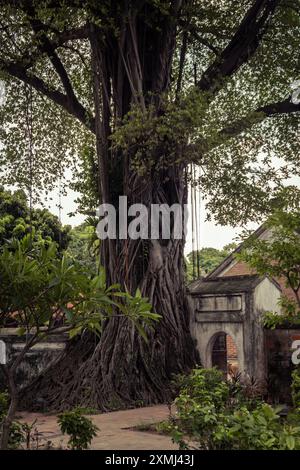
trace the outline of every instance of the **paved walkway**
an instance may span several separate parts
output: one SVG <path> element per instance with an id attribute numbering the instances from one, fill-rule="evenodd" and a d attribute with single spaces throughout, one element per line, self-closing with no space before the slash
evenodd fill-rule
<path id="1" fill-rule="evenodd" d="M 100 414 L 89 416 L 99 429 L 98 433 L 92 442 L 91 449 L 118 450 L 169 450 L 178 449 L 178 446 L 174 445 L 169 437 L 152 432 L 146 432 L 131 429 L 137 426 L 148 423 L 157 423 L 168 418 L 168 408 L 164 405 L 158 405 L 149 407 Z M 51 440 L 55 446 L 61 444 L 66 448 L 67 437 L 61 434 L 55 415 L 48 415 L 36 413 L 23 413 L 21 420 L 30 424 L 35 420 L 39 432 L 43 433 L 43 440 Z"/>

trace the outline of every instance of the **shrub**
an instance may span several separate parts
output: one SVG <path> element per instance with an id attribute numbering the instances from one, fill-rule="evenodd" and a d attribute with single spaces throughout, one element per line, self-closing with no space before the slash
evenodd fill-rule
<path id="1" fill-rule="evenodd" d="M 21 443 L 24 442 L 23 424 L 17 422 L 13 422 L 10 428 L 8 444 L 8 449 L 16 449 L 20 448 Z M 0 436 L 1 432 L 2 422 L 6 415 L 8 411 L 9 405 L 9 394 L 6 392 L 1 392 L 0 395 Z"/>
<path id="2" fill-rule="evenodd" d="M 77 408 L 77 409 L 70 411 L 65 412 L 59 415 L 58 420 L 61 430 L 63 434 L 68 434 L 70 437 L 68 442 L 68 446 L 73 450 L 82 450 L 87 449 L 90 445 L 92 440 L 97 434 L 98 428 L 93 424 L 91 420 L 83 415 L 81 409 Z"/>
<path id="3" fill-rule="evenodd" d="M 254 410 L 250 411 L 245 407 L 235 410 L 233 414 L 226 416 L 218 424 L 214 433 L 214 440 L 223 448 L 241 450 L 292 450 L 300 448 L 300 428 L 283 424 L 279 413 L 280 409 L 275 409 L 265 403 L 260 403 Z"/>
<path id="4" fill-rule="evenodd" d="M 288 421 L 284 422 L 280 415 L 280 408 L 274 409 L 260 399 L 248 397 L 242 384 L 225 381 L 221 372 L 215 369 L 195 369 L 189 376 L 179 379 L 181 390 L 175 402 L 177 413 L 175 421 L 170 420 L 169 427 L 173 441 L 177 442 L 181 448 L 188 448 L 189 439 L 201 449 L 211 450 L 216 449 L 247 449 L 251 450 L 276 449 L 285 450 L 300 449 L 300 427 Z"/>
<path id="5" fill-rule="evenodd" d="M 25 439 L 25 433 L 24 431 L 25 425 L 16 421 L 13 421 L 10 428 L 8 444 L 8 448 L 11 449 L 20 449 L 22 443 L 24 443 Z"/>
<path id="6" fill-rule="evenodd" d="M 295 408 L 300 412 L 300 369 L 298 368 L 292 372 L 292 387 L 291 385 L 293 403 Z"/>
<path id="7" fill-rule="evenodd" d="M 0 392 L 0 423 L 1 423 L 8 410 L 9 402 L 9 396 L 7 392 Z"/>

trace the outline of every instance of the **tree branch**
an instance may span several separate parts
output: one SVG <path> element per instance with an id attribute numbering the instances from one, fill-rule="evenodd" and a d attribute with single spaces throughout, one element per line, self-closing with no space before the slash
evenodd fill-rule
<path id="1" fill-rule="evenodd" d="M 285 100 L 263 106 L 253 111 L 247 116 L 238 120 L 237 120 L 227 127 L 221 130 L 220 137 L 227 138 L 231 138 L 236 136 L 250 128 L 255 124 L 257 124 L 269 117 L 275 117 L 279 115 L 285 115 L 300 112 L 300 104 L 295 105 L 291 101 L 291 96 Z"/>
<path id="2" fill-rule="evenodd" d="M 182 28 L 184 32 L 187 32 L 195 39 L 201 44 L 202 44 L 209 49 L 216 55 L 219 55 L 221 51 L 216 47 L 212 44 L 211 45 L 210 41 L 200 35 L 197 31 L 195 26 L 191 24 L 187 21 L 179 20 L 178 23 Z"/>
<path id="3" fill-rule="evenodd" d="M 69 41 L 77 40 L 82 39 L 87 39 L 88 37 L 88 27 L 86 24 L 77 28 L 73 28 L 68 30 L 59 31 L 55 30 L 56 38 L 56 47 L 58 47 Z"/>
<path id="4" fill-rule="evenodd" d="M 75 95 L 69 76 L 61 60 L 56 51 L 56 48 L 71 40 L 87 38 L 87 25 L 60 32 L 55 31 L 56 39 L 52 42 L 45 33 L 51 29 L 51 27 L 43 24 L 38 18 L 34 7 L 32 1 L 24 1 L 22 8 L 28 17 L 29 21 L 38 43 L 38 47 L 29 54 L 25 54 L 23 58 L 19 59 L 15 62 L 6 63 L 2 59 L 1 69 L 10 75 L 32 86 L 38 91 L 43 94 L 62 107 L 74 116 L 95 134 L 95 121 L 90 112 L 86 110 Z M 47 54 L 55 70 L 58 75 L 65 90 L 66 94 L 60 92 L 51 88 L 40 78 L 33 74 L 28 70 L 43 53 Z"/>
<path id="5" fill-rule="evenodd" d="M 237 120 L 228 126 L 222 129 L 218 134 L 217 138 L 211 143 L 210 143 L 204 139 L 200 139 L 194 144 L 188 145 L 186 153 L 188 159 L 189 153 L 191 156 L 189 160 L 195 163 L 199 163 L 199 159 L 201 159 L 203 155 L 225 143 L 232 138 L 236 137 L 242 133 L 248 130 L 253 126 L 262 122 L 267 118 L 272 118 L 281 115 L 287 115 L 295 113 L 300 113 L 300 104 L 295 105 L 291 101 L 291 96 L 285 100 L 263 106 L 253 111 L 243 118 Z"/>
<path id="6" fill-rule="evenodd" d="M 88 29 L 86 24 L 80 27 L 61 31 L 61 32 L 46 25 L 43 25 L 45 29 L 54 32 L 56 38 L 49 40 L 52 50 L 55 50 L 61 47 L 71 48 L 71 46 L 67 46 L 66 43 L 80 39 L 86 39 L 88 36 Z M 13 58 L 11 55 L 9 58 L 28 69 L 33 66 L 36 62 L 42 55 L 44 51 L 32 44 L 23 51 L 21 56 Z"/>
<path id="7" fill-rule="evenodd" d="M 69 76 L 54 47 L 45 32 L 44 25 L 38 18 L 34 7 L 31 4 L 30 6 L 26 6 L 24 10 L 27 14 L 33 31 L 38 42 L 38 47 L 41 51 L 46 53 L 54 68 L 61 80 L 63 86 L 65 90 L 70 102 L 74 105 L 74 109 L 78 104 L 78 100 L 74 92 Z"/>
<path id="8" fill-rule="evenodd" d="M 229 77 L 239 69 L 255 53 L 268 26 L 270 20 L 280 0 L 255 0 L 253 4 L 245 15 L 236 32 L 227 46 L 203 74 L 197 85 L 201 91 L 206 91 L 211 93 L 215 93 L 221 89 L 223 79 Z"/>
<path id="9" fill-rule="evenodd" d="M 31 73 L 23 66 L 17 63 L 7 63 L 2 62 L 0 65 L 0 69 L 9 75 L 18 79 L 28 84 L 41 93 L 52 100 L 55 103 L 64 108 L 67 112 L 75 117 L 88 128 L 91 132 L 95 133 L 95 120 L 91 113 L 85 109 L 83 105 L 76 99 L 70 100 L 68 96 L 57 90 L 50 88 L 48 84 L 43 81 L 42 79 Z"/>

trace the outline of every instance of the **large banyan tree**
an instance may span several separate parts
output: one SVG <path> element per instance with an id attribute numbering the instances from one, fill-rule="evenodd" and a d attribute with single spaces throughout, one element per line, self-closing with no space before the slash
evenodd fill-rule
<path id="1" fill-rule="evenodd" d="M 300 18 L 299 0 L 68 0 L 35 0 L 1 1 L 0 26 L 0 74 L 5 86 L 5 98 L 0 108 L 1 121 L 1 168 L 3 181 L 36 191 L 51 187 L 60 176 L 68 174 L 67 168 L 73 168 L 71 186 L 81 192 L 81 210 L 91 213 L 100 202 L 117 205 L 120 194 L 128 197 L 128 204 L 186 204 L 189 181 L 200 187 L 209 212 L 220 223 L 240 224 L 249 220 L 257 220 L 275 207 L 298 202 L 297 188 L 285 183 L 287 176 L 300 174 L 298 146 L 300 106 L 292 96 L 291 84 L 300 78 L 299 46 Z M 86 336 L 68 348 L 58 363 L 35 381 L 24 396 L 27 406 L 37 396 L 47 401 L 47 407 L 62 408 L 79 403 L 105 409 L 124 405 L 155 403 L 170 397 L 169 382 L 173 374 L 187 370 L 197 362 L 195 347 L 189 331 L 189 314 L 184 278 L 184 239 L 175 239 L 172 228 L 170 239 L 105 240 L 101 244 L 101 261 L 106 269 L 108 283 L 120 283 L 133 293 L 139 287 L 162 318 L 153 331 L 149 331 L 147 343 L 126 320 L 112 318 L 105 325 L 99 342 Z"/>

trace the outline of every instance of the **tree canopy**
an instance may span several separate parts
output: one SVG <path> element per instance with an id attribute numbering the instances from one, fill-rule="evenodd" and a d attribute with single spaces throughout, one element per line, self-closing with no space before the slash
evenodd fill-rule
<path id="1" fill-rule="evenodd" d="M 177 144 L 182 147 L 185 162 L 200 166 L 199 182 L 203 195 L 208 197 L 209 212 L 220 222 L 238 223 L 257 218 L 297 193 L 295 186 L 284 190 L 282 181 L 289 174 L 299 174 L 299 104 L 291 103 L 291 85 L 299 76 L 300 9 L 298 0 L 188 1 L 170 1 L 156 0 L 121 2 L 106 0 L 99 4 L 91 0 L 62 2 L 27 0 L 16 2 L 2 0 L 0 22 L 1 49 L 0 54 L 0 74 L 6 85 L 5 102 L 1 108 L 1 159 L 6 181 L 27 185 L 32 177 L 36 188 L 53 185 L 66 167 L 75 166 L 76 181 L 70 182 L 83 192 L 84 205 L 95 207 L 95 192 L 99 191 L 99 162 L 95 149 L 95 109 L 93 85 L 94 29 L 99 35 L 99 48 L 106 49 L 110 40 L 122 54 L 106 58 L 108 71 L 123 66 L 133 94 L 130 113 L 123 121 L 125 105 L 115 101 L 117 82 L 112 84 L 113 90 L 106 90 L 110 120 L 110 163 L 106 163 L 113 173 L 112 178 L 117 188 L 120 176 L 113 162 L 121 147 L 125 152 L 138 147 L 131 164 L 146 171 L 175 163 L 178 159 Z M 167 79 L 160 68 L 167 54 L 174 50 L 170 59 L 170 87 L 160 94 L 162 81 Z M 156 59 L 147 62 L 146 51 L 150 40 L 157 49 Z M 154 156 L 163 143 L 166 148 L 158 161 Z M 132 49 L 127 51 L 127 30 L 132 36 Z M 159 96 L 161 112 L 158 117 L 153 110 Z M 98 78 L 104 87 L 104 65 Z M 149 66 L 157 78 L 150 80 Z M 144 50 L 139 43 L 141 34 L 144 38 Z M 103 108 L 99 117 L 104 119 Z M 87 198 L 87 185 L 91 193 Z M 154 41 L 153 30 L 158 35 Z"/>
<path id="2" fill-rule="evenodd" d="M 212 247 L 204 247 L 197 251 L 190 252 L 187 256 L 187 280 L 192 280 L 197 274 L 197 268 L 199 262 L 200 274 L 201 276 L 205 276 L 220 264 L 237 246 L 235 243 L 231 243 L 226 245 L 220 250 L 216 248 Z"/>
<path id="3" fill-rule="evenodd" d="M 69 233 L 70 237 L 70 241 L 66 250 L 66 254 L 75 261 L 85 266 L 92 272 L 96 273 L 99 265 L 99 257 L 98 255 L 100 242 L 97 237 L 95 233 L 95 224 L 93 220 L 86 222 L 82 224 L 71 229 Z"/>
<path id="4" fill-rule="evenodd" d="M 31 210 L 28 205 L 26 195 L 23 190 L 19 190 L 14 192 L 7 190 L 0 186 L 0 246 L 2 246 L 10 240 L 15 239 L 22 239 L 27 233 L 34 233 L 33 240 L 35 243 L 48 245 L 55 241 L 60 251 L 67 248 L 70 238 L 69 233 L 71 226 L 63 226 L 59 221 L 58 217 L 54 215 L 46 209 L 32 208 Z"/>

